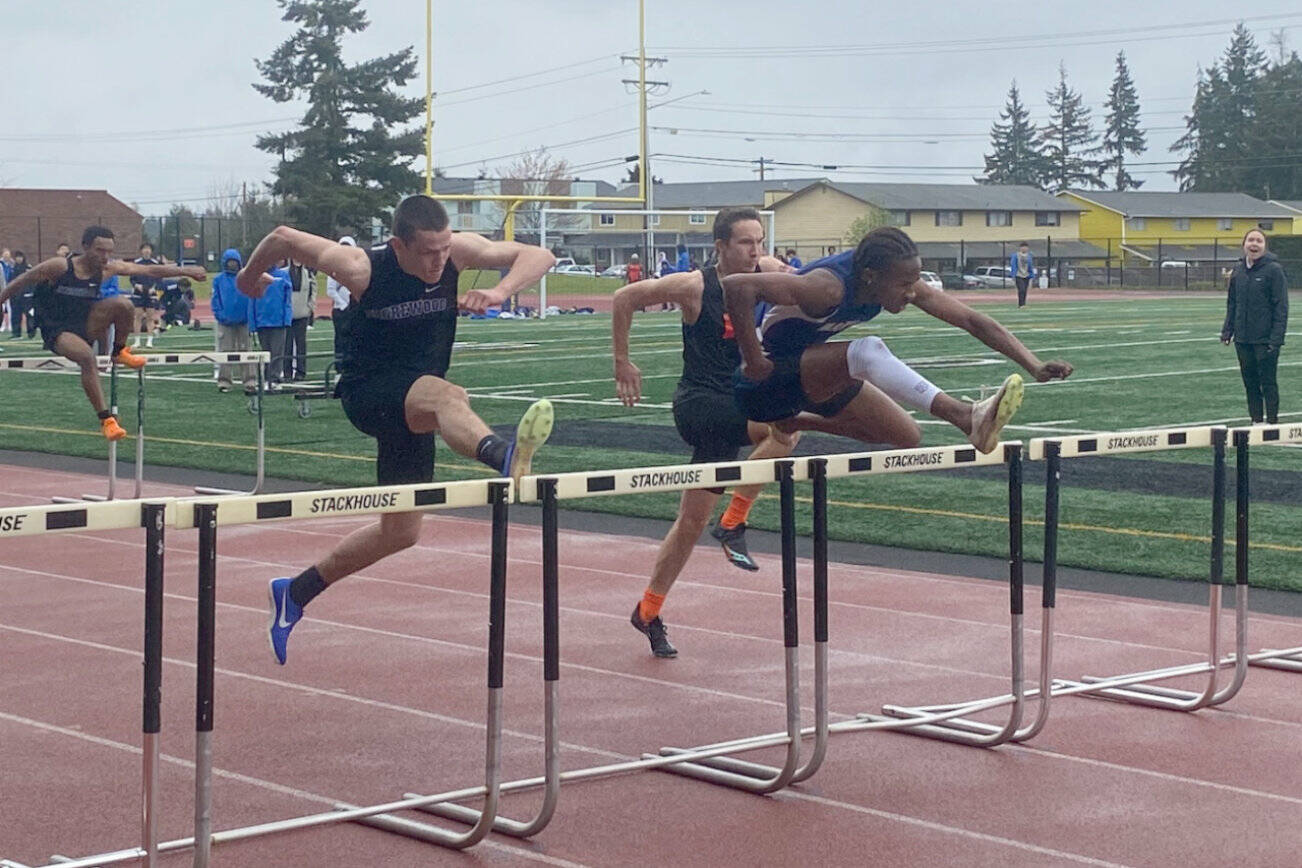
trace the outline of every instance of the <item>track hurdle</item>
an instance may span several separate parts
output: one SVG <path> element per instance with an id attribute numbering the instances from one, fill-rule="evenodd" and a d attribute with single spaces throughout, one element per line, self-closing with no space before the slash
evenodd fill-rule
<path id="1" fill-rule="evenodd" d="M 1263 445 L 1284 445 L 1302 443 L 1302 424 L 1292 423 L 1279 425 L 1256 425 L 1243 430 L 1250 446 Z M 1248 655 L 1248 665 L 1302 673 L 1302 646 L 1285 649 L 1267 649 Z M 1245 542 L 1240 553 L 1236 548 L 1236 554 L 1244 559 L 1244 568 L 1246 573 L 1247 546 Z M 1247 517 L 1245 514 L 1243 533 L 1245 541 L 1247 537 Z"/>
<path id="2" fill-rule="evenodd" d="M 1224 703 L 1238 693 L 1246 676 L 1247 603 L 1248 599 L 1246 548 L 1248 441 L 1236 431 L 1235 442 L 1239 472 L 1237 502 L 1240 544 L 1236 548 L 1235 654 L 1230 660 L 1235 669 L 1230 682 L 1218 690 L 1219 670 L 1224 664 L 1219 651 L 1223 588 L 1225 453 L 1227 430 L 1219 426 L 1197 426 L 1185 428 L 1156 429 L 1084 435 L 1066 438 L 1038 438 L 1031 443 L 1032 457 L 1039 457 L 1050 443 L 1056 444 L 1066 458 L 1106 454 L 1133 453 L 1211 447 L 1213 454 L 1213 470 L 1208 609 L 1208 646 L 1206 663 L 1161 668 L 1106 677 L 1086 676 L 1078 680 L 1054 679 L 1053 696 L 1084 695 L 1175 711 L 1191 711 Z M 1187 691 L 1155 686 L 1148 682 L 1205 673 L 1208 679 L 1201 691 Z"/>
<path id="3" fill-rule="evenodd" d="M 265 422 L 262 406 L 264 369 L 271 356 L 265 352 L 199 352 L 195 353 L 157 353 L 145 355 L 148 360 L 146 367 L 137 370 L 137 429 L 135 436 L 134 499 L 142 497 L 145 437 L 145 372 L 161 366 L 239 363 L 256 363 L 258 382 L 257 394 L 251 398 L 257 419 L 255 481 L 253 488 L 248 492 L 210 488 L 197 488 L 196 493 L 254 495 L 261 491 L 265 475 Z M 79 366 L 67 359 L 56 356 L 8 358 L 0 360 L 0 370 L 34 370 L 41 371 L 80 370 Z M 56 498 L 55 502 L 77 502 L 81 500 L 114 500 L 117 495 L 117 441 L 110 441 L 108 445 L 108 473 L 107 496 L 86 495 L 81 498 Z M 118 369 L 109 356 L 98 356 L 97 363 L 102 367 L 107 366 L 110 373 L 110 412 L 118 414 Z"/>
<path id="4" fill-rule="evenodd" d="M 99 503 L 0 508 L 0 538 L 71 532 L 145 528 L 144 662 L 142 742 L 141 831 L 140 846 L 129 850 L 129 861 L 138 861 L 153 868 L 161 852 L 158 823 L 159 734 L 161 730 L 162 637 L 164 588 L 164 540 L 167 506 L 165 502 L 108 501 Z"/>
<path id="5" fill-rule="evenodd" d="M 913 454 L 905 460 L 890 457 L 892 453 L 876 453 L 883 462 L 879 472 L 892 472 L 948 469 L 961 466 L 1006 465 L 1008 482 L 1010 693 L 987 699 L 922 706 L 884 705 L 881 714 L 860 713 L 855 720 L 834 724 L 831 728 L 835 733 L 889 730 L 975 746 L 993 746 L 1018 738 L 1029 738 L 1043 726 L 1048 714 L 1047 693 L 1043 691 L 1028 692 L 1025 688 L 1024 639 L 1024 587 L 1022 533 L 1023 520 L 1022 503 L 1022 444 L 1008 441 L 986 456 L 969 447 L 949 447 L 900 451 Z M 967 720 L 967 715 L 1004 706 L 1010 706 L 1006 722 L 999 726 Z M 1041 701 L 1035 721 L 1025 729 L 1021 728 L 1027 697 L 1037 695 Z M 1041 642 L 1040 679 L 1045 680 L 1050 667 L 1050 647 Z M 1043 597 L 1045 623 L 1051 623 L 1053 594 Z"/>

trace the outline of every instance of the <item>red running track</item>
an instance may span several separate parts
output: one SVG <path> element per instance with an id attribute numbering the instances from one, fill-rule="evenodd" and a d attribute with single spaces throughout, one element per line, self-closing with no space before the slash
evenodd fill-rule
<path id="1" fill-rule="evenodd" d="M 658 772 L 564 784 L 555 820 L 530 842 L 496 835 L 462 855 L 356 825 L 324 826 L 215 848 L 218 866 L 494 864 L 499 865 L 972 865 L 1295 866 L 1302 851 L 1302 681 L 1297 674 L 1253 668 L 1241 695 L 1220 709 L 1186 715 L 1078 698 L 1057 700 L 1046 731 L 1026 746 L 979 750 L 894 733 L 833 735 L 826 764 L 810 782 L 765 798 Z M 363 518 L 226 528 L 219 531 L 214 828 L 222 829 L 327 810 L 333 802 L 380 803 L 409 790 L 444 791 L 482 782 L 488 526 L 477 519 L 438 514 L 426 520 L 421 543 L 321 596 L 294 634 L 288 667 L 276 667 L 265 644 L 265 580 L 299 570 Z M 7 539 L 0 549 L 0 856 L 35 865 L 56 852 L 74 857 L 138 843 L 143 539 L 137 531 Z M 664 612 L 681 657 L 657 661 L 625 619 L 643 589 L 655 541 L 576 531 L 561 532 L 561 736 L 566 770 L 598 765 L 669 745 L 687 746 L 783 729 L 780 565 L 770 556 L 756 575 L 730 568 L 709 545 L 694 553 Z M 831 565 L 831 707 L 834 721 L 893 703 L 929 703 L 998 694 L 1007 690 L 1007 595 L 1000 583 L 835 564 Z M 1206 615 L 1196 607 L 1060 591 L 1055 672 L 1066 677 L 1123 672 L 1202 659 Z M 168 531 L 162 751 L 163 838 L 188 837 L 192 821 L 195 535 Z M 511 527 L 503 757 L 508 781 L 542 773 L 540 530 Z M 0 506 L 38 502 L 48 494 L 85 491 L 92 481 L 74 474 L 1 467 Z M 1255 616 L 1250 648 L 1302 645 L 1302 620 Z M 537 793 L 505 796 L 506 815 L 531 816 Z M 806 722 L 812 720 L 812 653 L 801 656 Z M 801 561 L 802 635 L 809 640 L 808 562 Z M 189 864 L 189 854 L 175 854 L 163 864 Z M 746 755 L 773 763 L 777 750 Z M 149 494 L 185 493 L 152 484 Z M 1027 626 L 1039 626 L 1033 598 Z"/>

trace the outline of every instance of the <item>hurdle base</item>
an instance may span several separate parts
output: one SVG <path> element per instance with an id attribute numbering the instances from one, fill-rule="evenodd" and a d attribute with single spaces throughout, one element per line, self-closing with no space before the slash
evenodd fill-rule
<path id="1" fill-rule="evenodd" d="M 784 770 L 762 764 L 752 763 L 727 757 L 712 757 L 659 767 L 663 771 L 744 790 L 757 791 L 757 787 L 771 783 Z M 642 754 L 643 760 L 693 753 L 688 749 L 673 747 L 662 747 L 658 754 Z"/>
<path id="2" fill-rule="evenodd" d="M 1086 697 L 1121 702 L 1160 709 L 1189 711 L 1189 703 L 1203 696 L 1204 693 L 1144 684 L 1133 684 L 1122 687 L 1113 687 L 1080 693 Z M 1080 684 L 1092 684 L 1105 683 L 1113 679 L 1094 676 L 1085 676 L 1080 679 Z"/>
<path id="3" fill-rule="evenodd" d="M 918 730 L 927 727 L 938 730 L 951 730 L 978 735 L 992 735 L 1001 731 L 1004 727 L 960 717 L 950 719 L 941 723 L 919 725 Z M 882 708 L 882 715 L 874 715 L 863 713 L 856 715 L 859 719 L 870 720 L 886 720 L 891 719 L 905 721 L 915 718 L 922 718 L 935 713 L 922 709 L 891 705 L 887 705 Z"/>
<path id="4" fill-rule="evenodd" d="M 1296 655 L 1286 655 L 1278 657 L 1250 660 L 1249 665 L 1265 668 L 1294 672 L 1302 672 L 1302 656 Z M 1267 655 L 1279 653 L 1277 649 L 1264 649 L 1260 654 Z"/>
<path id="5" fill-rule="evenodd" d="M 994 747 L 1003 742 L 989 742 L 990 738 L 1004 731 L 1005 727 L 986 724 L 980 722 L 957 718 L 941 723 L 909 725 L 908 719 L 923 716 L 909 710 L 889 706 L 883 708 L 884 714 L 859 713 L 855 717 L 866 722 L 894 722 L 901 725 L 892 731 L 976 747 Z"/>
<path id="6" fill-rule="evenodd" d="M 353 822 L 429 843 L 454 849 L 464 849 L 476 843 L 478 839 L 461 841 L 454 835 L 438 827 L 399 817 L 389 814 L 377 814 L 371 816 L 356 818 Z M 351 806 L 343 804 L 335 804 L 335 810 L 349 810 Z"/>

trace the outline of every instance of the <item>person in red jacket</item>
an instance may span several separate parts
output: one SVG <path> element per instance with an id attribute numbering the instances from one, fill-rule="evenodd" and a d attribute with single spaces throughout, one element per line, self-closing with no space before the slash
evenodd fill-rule
<path id="1" fill-rule="evenodd" d="M 630 258 L 627 268 L 626 275 L 626 283 L 633 283 L 642 280 L 642 268 L 637 254 L 633 254 Z"/>

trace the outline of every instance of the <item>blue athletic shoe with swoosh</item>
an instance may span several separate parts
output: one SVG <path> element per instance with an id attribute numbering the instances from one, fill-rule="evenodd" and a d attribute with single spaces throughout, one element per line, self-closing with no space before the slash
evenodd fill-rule
<path id="1" fill-rule="evenodd" d="M 287 656 L 287 642 L 293 627 L 302 617 L 302 608 L 289 595 L 289 589 L 292 579 L 288 578 L 275 578 L 269 584 L 270 617 L 269 632 L 269 643 L 279 665 L 285 665 Z"/>

